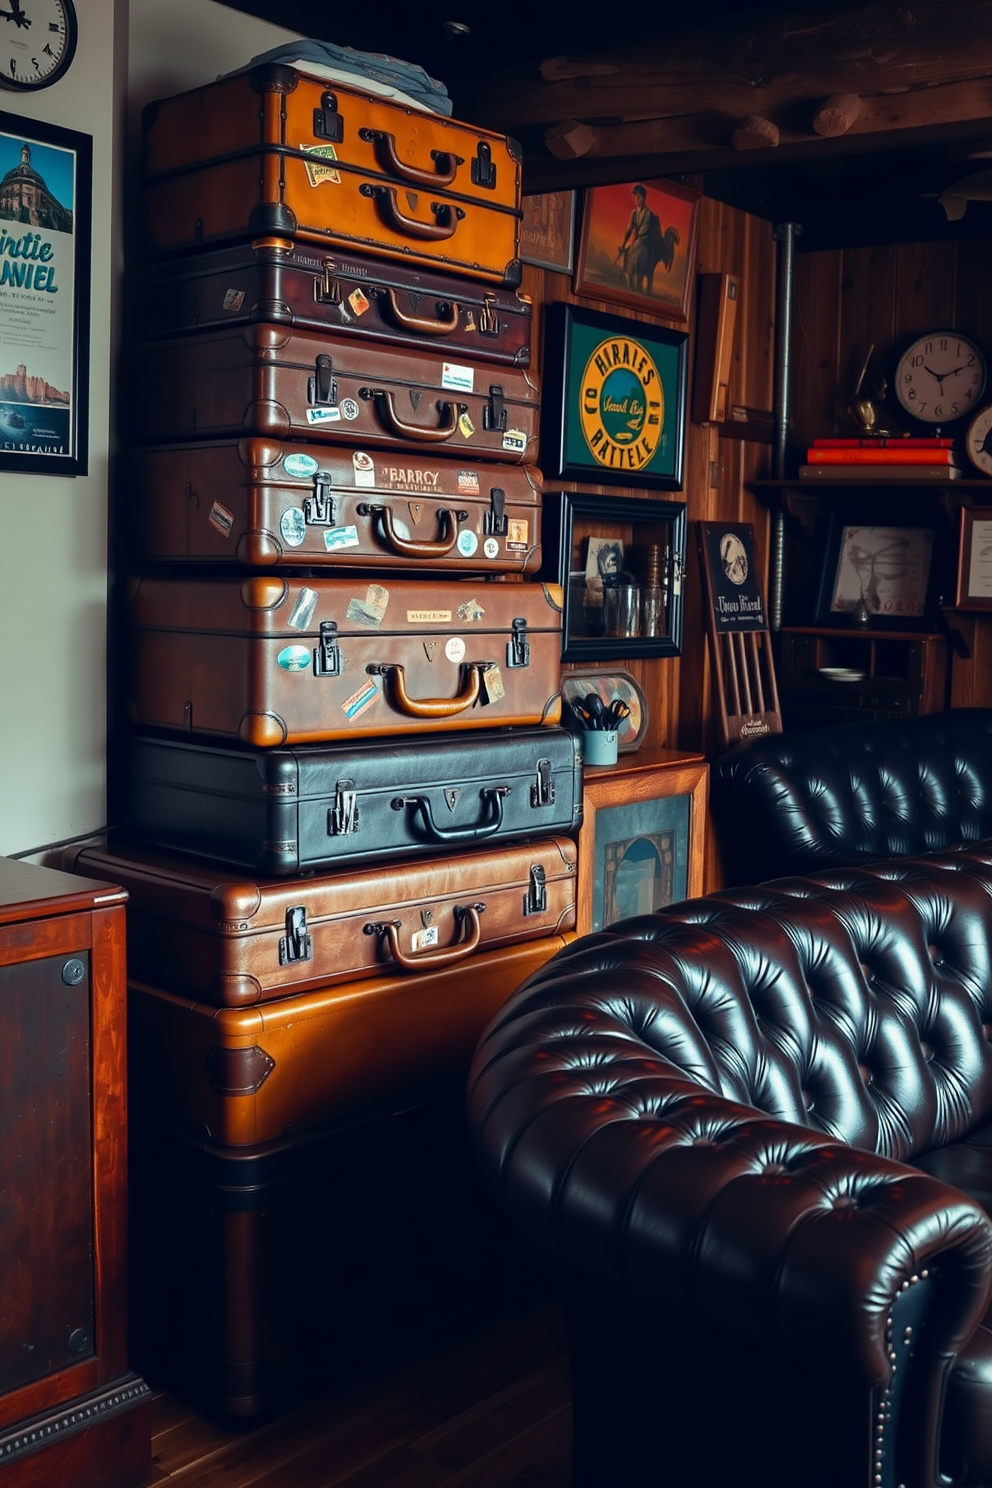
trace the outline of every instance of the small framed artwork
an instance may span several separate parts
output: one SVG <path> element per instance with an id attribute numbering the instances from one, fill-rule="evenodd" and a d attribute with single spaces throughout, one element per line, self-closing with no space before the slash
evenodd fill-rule
<path id="1" fill-rule="evenodd" d="M 846 625 L 857 623 L 895 628 L 922 629 L 932 622 L 938 603 L 937 586 L 938 574 L 934 556 L 936 532 L 932 527 L 849 524 L 834 517 L 831 521 L 816 614 L 816 623 Z"/>
<path id="2" fill-rule="evenodd" d="M 634 752 L 643 744 L 649 721 L 647 698 L 636 680 L 628 671 L 618 668 L 576 670 L 564 673 L 562 679 L 562 698 L 569 709 L 573 703 L 584 703 L 593 695 L 598 696 L 605 709 L 617 700 L 623 703 L 628 711 L 618 728 L 618 753 Z"/>
<path id="3" fill-rule="evenodd" d="M 76 476 L 87 472 L 88 386 L 92 147 L 92 137 L 0 111 L 0 471 Z"/>
<path id="4" fill-rule="evenodd" d="M 523 261 L 538 267 L 571 275 L 574 265 L 574 246 L 576 203 L 576 193 L 571 190 L 523 196 L 520 229 L 520 256 Z"/>
<path id="5" fill-rule="evenodd" d="M 955 603 L 955 609 L 992 610 L 992 508 L 986 507 L 962 508 Z"/>
<path id="6" fill-rule="evenodd" d="M 667 179 L 654 180 L 590 187 L 585 191 L 577 268 L 574 283 L 575 294 L 605 299 L 684 323 L 687 319 L 692 286 L 700 192 Z"/>
<path id="7" fill-rule="evenodd" d="M 687 387 L 687 333 L 556 302 L 548 307 L 544 386 L 552 392 L 545 397 L 542 431 L 542 465 L 546 474 L 625 486 L 648 485 L 664 490 L 682 489 Z"/>
<path id="8" fill-rule="evenodd" d="M 679 900 L 702 893 L 709 767 L 701 757 L 672 751 L 655 751 L 631 756 L 599 774 L 587 769 L 584 776 L 584 814 L 580 832 L 577 930 L 580 935 L 596 931 L 633 915 L 649 914 Z"/>

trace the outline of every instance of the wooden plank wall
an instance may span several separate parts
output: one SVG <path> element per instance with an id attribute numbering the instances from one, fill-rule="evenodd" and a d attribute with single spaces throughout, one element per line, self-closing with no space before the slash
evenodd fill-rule
<path id="1" fill-rule="evenodd" d="M 767 562 L 768 512 L 745 488 L 745 480 L 770 474 L 770 446 L 716 438 L 710 428 L 687 422 L 684 496 L 689 524 L 686 559 L 683 655 L 680 659 L 635 658 L 614 663 L 633 673 L 645 691 L 649 705 L 649 730 L 644 744 L 650 748 L 674 747 L 700 749 L 711 757 L 717 750 L 693 521 L 715 519 L 754 521 L 762 560 Z M 697 272 L 732 272 L 740 279 L 740 292 L 730 400 L 754 408 L 772 408 L 776 251 L 770 223 L 705 198 L 701 202 L 695 266 Z M 540 375 L 543 364 L 543 310 L 552 301 L 561 300 L 614 314 L 637 316 L 637 312 L 605 301 L 573 295 L 569 276 L 525 265 L 523 287 L 535 303 L 534 365 Z M 678 493 L 562 481 L 546 473 L 545 487 L 628 497 L 669 497 Z M 694 363 L 695 302 L 690 309 L 690 387 Z M 715 485 L 710 484 L 711 461 L 720 468 Z M 551 401 L 555 391 L 543 386 L 543 399 Z M 652 323 L 665 324 L 664 319 L 652 317 Z"/>
<path id="2" fill-rule="evenodd" d="M 818 435 L 853 433 L 856 429 L 847 412 L 860 366 L 871 344 L 876 346 L 872 365 L 890 384 L 878 411 L 893 432 L 909 432 L 909 420 L 901 413 L 890 388 L 897 356 L 915 335 L 948 326 L 975 336 L 992 358 L 992 288 L 986 268 L 987 246 L 975 239 L 796 253 L 790 432 L 792 474 L 809 440 Z M 965 644 L 952 655 L 951 703 L 955 706 L 992 706 L 992 615 L 948 615 Z M 958 502 L 952 498 L 934 498 L 937 515 L 948 524 L 949 539 L 955 542 L 959 519 Z M 807 552 L 805 565 L 799 556 L 801 582 L 811 580 L 817 555 Z M 899 491 L 891 491 L 893 521 L 899 521 Z M 802 540 L 794 527 L 793 540 Z"/>

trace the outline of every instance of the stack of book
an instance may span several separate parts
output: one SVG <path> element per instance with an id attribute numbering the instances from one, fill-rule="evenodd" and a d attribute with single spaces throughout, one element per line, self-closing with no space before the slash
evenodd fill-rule
<path id="1" fill-rule="evenodd" d="M 947 480 L 960 478 L 963 466 L 951 437 L 865 436 L 815 439 L 807 451 L 807 463 L 799 465 L 800 478 L 833 482 L 842 480 L 867 481 Z"/>

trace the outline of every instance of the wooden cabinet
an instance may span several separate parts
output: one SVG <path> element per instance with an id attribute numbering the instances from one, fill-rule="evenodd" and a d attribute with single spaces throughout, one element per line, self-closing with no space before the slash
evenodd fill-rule
<path id="1" fill-rule="evenodd" d="M 146 1483 L 150 1469 L 150 1398 L 148 1388 L 127 1366 L 126 1252 L 126 1007 L 124 891 L 105 884 L 0 857 L 0 1255 L 0 1485 L 4 1488 L 129 1488 Z"/>
<path id="2" fill-rule="evenodd" d="M 779 694 L 785 727 L 904 717 L 943 710 L 949 703 L 949 648 L 947 634 L 888 631 L 851 632 L 834 628 L 784 627 L 780 633 Z"/>

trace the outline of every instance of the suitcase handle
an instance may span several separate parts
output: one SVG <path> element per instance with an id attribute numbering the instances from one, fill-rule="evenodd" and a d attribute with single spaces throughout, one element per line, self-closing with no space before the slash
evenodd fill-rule
<path id="1" fill-rule="evenodd" d="M 467 411 L 467 405 L 449 402 L 440 405 L 448 410 L 446 421 L 432 428 L 403 421 L 397 412 L 392 391 L 388 389 L 362 388 L 359 396 L 372 401 L 380 422 L 388 432 L 416 441 L 437 443 L 447 441 L 455 434 L 461 414 Z"/>
<path id="2" fill-rule="evenodd" d="M 391 804 L 396 810 L 411 806 L 420 812 L 428 836 L 435 841 L 445 843 L 454 843 L 480 840 L 499 833 L 503 822 L 503 799 L 513 788 L 506 786 L 482 789 L 486 819 L 476 826 L 456 829 L 445 829 L 437 824 L 433 814 L 430 798 L 425 796 L 401 797 L 395 798 Z"/>
<path id="3" fill-rule="evenodd" d="M 374 198 L 379 212 L 387 227 L 409 237 L 437 242 L 449 239 L 455 234 L 459 222 L 465 215 L 464 210 L 451 203 L 435 202 L 430 204 L 435 220 L 430 222 L 410 217 L 403 213 L 397 201 L 396 188 L 366 182 L 359 188 L 360 194 Z"/>
<path id="4" fill-rule="evenodd" d="M 480 698 L 482 673 L 496 664 L 489 661 L 468 664 L 466 684 L 461 693 L 453 699 L 413 699 L 406 689 L 404 667 L 400 664 L 370 664 L 366 669 L 369 674 L 381 676 L 391 682 L 394 706 L 409 716 L 422 719 L 443 719 L 455 716 L 473 706 Z"/>
<path id="5" fill-rule="evenodd" d="M 400 945 L 397 931 L 399 922 L 383 922 L 367 924 L 364 928 L 367 934 L 379 934 L 385 939 L 391 958 L 404 970 L 415 972 L 435 969 L 452 964 L 469 956 L 477 949 L 481 941 L 481 923 L 480 914 L 485 908 L 484 904 L 456 906 L 455 914 L 460 922 L 458 929 L 467 922 L 469 929 L 466 938 L 449 947 L 408 957 Z"/>
<path id="6" fill-rule="evenodd" d="M 438 303 L 438 312 L 447 311 L 445 318 L 432 319 L 411 314 L 401 309 L 396 292 L 392 287 L 386 286 L 385 291 L 392 319 L 402 329 L 426 335 L 440 336 L 454 332 L 457 328 L 460 311 L 459 305 L 454 301 Z"/>
<path id="7" fill-rule="evenodd" d="M 426 188 L 448 186 L 454 181 L 459 166 L 464 163 L 462 158 L 447 151 L 432 150 L 431 155 L 435 163 L 435 168 L 425 170 L 402 161 L 397 155 L 395 137 L 392 133 L 365 127 L 359 130 L 359 137 L 363 142 L 372 143 L 377 161 L 383 171 L 409 183 Z"/>
<path id="8" fill-rule="evenodd" d="M 401 537 L 394 527 L 391 506 L 362 503 L 356 507 L 356 514 L 376 518 L 381 526 L 382 541 L 395 553 L 413 559 L 436 559 L 450 554 L 457 541 L 459 533 L 459 521 L 467 520 L 468 512 L 461 509 L 453 511 L 442 507 L 437 511 L 440 536 L 436 541 L 418 541 Z"/>

